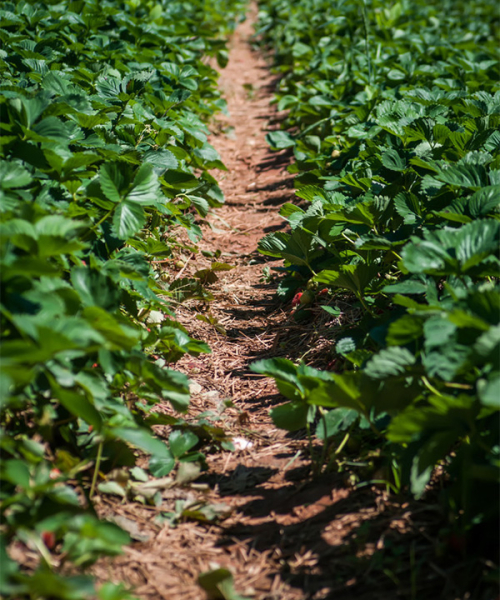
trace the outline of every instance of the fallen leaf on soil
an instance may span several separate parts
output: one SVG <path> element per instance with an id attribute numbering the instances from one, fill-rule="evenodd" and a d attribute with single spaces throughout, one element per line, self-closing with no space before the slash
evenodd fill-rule
<path id="1" fill-rule="evenodd" d="M 145 483 L 132 483 L 130 487 L 133 495 L 137 496 L 141 496 L 147 500 L 153 499 L 157 492 L 167 489 L 171 487 L 175 484 L 174 480 L 170 477 L 163 477 L 155 480 L 151 480 Z"/>
<path id="2" fill-rule="evenodd" d="M 141 532 L 138 523 L 121 515 L 113 515 L 109 520 L 113 522 L 120 527 L 130 535 L 132 539 L 138 541 L 142 542 L 146 542 L 150 540 L 150 535 Z"/>
<path id="3" fill-rule="evenodd" d="M 201 385 L 198 383 L 194 381 L 192 381 L 189 385 L 189 390 L 191 394 L 197 394 L 201 393 L 203 389 Z"/>
<path id="4" fill-rule="evenodd" d="M 176 478 L 175 483 L 179 485 L 184 485 L 193 481 L 197 479 L 201 472 L 201 466 L 197 463 L 184 462 L 180 463 Z"/>
<path id="5" fill-rule="evenodd" d="M 98 491 L 104 494 L 117 495 L 124 498 L 126 495 L 126 490 L 118 482 L 114 481 L 108 481 L 98 484 Z"/>

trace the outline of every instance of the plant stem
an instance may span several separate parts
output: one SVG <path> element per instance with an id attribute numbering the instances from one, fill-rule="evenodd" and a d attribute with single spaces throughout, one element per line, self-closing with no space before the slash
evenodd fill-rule
<path id="1" fill-rule="evenodd" d="M 97 456 L 95 466 L 92 483 L 90 493 L 90 499 L 92 498 L 95 492 L 99 470 L 100 470 L 100 465 L 102 458 L 103 442 L 100 442 L 98 446 Z"/>
<path id="2" fill-rule="evenodd" d="M 450 382 L 445 382 L 444 385 L 446 387 L 458 389 L 469 390 L 473 389 L 474 388 L 470 385 L 466 384 L 462 384 Z"/>
<path id="3" fill-rule="evenodd" d="M 363 307 L 370 315 L 374 316 L 374 314 L 367 304 L 366 303 L 361 293 L 357 292 L 356 295 L 358 299 Z"/>
<path id="4" fill-rule="evenodd" d="M 309 262 L 305 261 L 306 265 L 312 273 L 314 277 L 315 276 L 318 274 L 314 271 L 314 269 L 310 266 Z"/>
<path id="5" fill-rule="evenodd" d="M 92 226 L 88 232 L 82 236 L 82 240 L 85 241 L 90 234 L 91 232 L 96 231 L 96 230 L 114 211 L 117 205 L 116 205 L 101 218 L 96 224 Z"/>
<path id="6" fill-rule="evenodd" d="M 308 443 L 310 456 L 312 461 L 315 466 L 314 469 L 316 475 L 317 469 L 317 462 L 315 459 L 313 454 L 313 450 L 312 437 L 310 429 L 310 424 L 306 422 L 306 427 L 308 439 Z"/>
<path id="7" fill-rule="evenodd" d="M 338 447 L 335 452 L 335 454 L 340 454 L 340 452 L 341 452 L 348 441 L 350 436 L 350 431 L 348 431 L 344 437 L 342 441 Z"/>
<path id="8" fill-rule="evenodd" d="M 327 429 L 326 416 L 326 412 L 320 406 L 320 413 L 322 421 L 324 433 L 324 437 L 323 444 L 321 460 L 320 469 L 322 469 L 325 464 L 328 445 Z"/>
<path id="9" fill-rule="evenodd" d="M 421 376 L 423 377 L 421 379 L 425 386 L 434 394 L 438 396 L 442 396 L 442 395 L 428 380 L 425 376 Z"/>

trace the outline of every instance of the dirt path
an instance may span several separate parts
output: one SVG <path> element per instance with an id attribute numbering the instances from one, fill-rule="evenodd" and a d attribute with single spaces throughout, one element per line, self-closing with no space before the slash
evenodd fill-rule
<path id="1" fill-rule="evenodd" d="M 220 83 L 228 104 L 230 116 L 220 117 L 213 128 L 219 132 L 211 140 L 229 171 L 218 175 L 227 200 L 225 205 L 208 218 L 212 226 L 205 228 L 201 248 L 212 252 L 221 249 L 221 259 L 235 266 L 210 288 L 215 298 L 205 315 L 217 323 L 219 330 L 195 318 L 202 308 L 194 303 L 179 310 L 178 316 L 193 336 L 208 342 L 213 353 L 196 358 L 185 356 L 176 366 L 194 380 L 190 419 L 208 410 L 219 416 L 222 428 L 231 435 L 242 438 L 248 447 L 231 453 L 218 451 L 207 455 L 208 475 L 198 480 L 203 485 L 165 490 L 161 508 L 133 503 L 119 505 L 102 497 L 101 511 L 109 516 L 118 514 L 138 524 L 137 542 L 120 558 L 98 565 L 96 571 L 101 580 L 124 581 L 135 587 L 135 594 L 141 599 L 202 600 L 207 597 L 196 582 L 199 574 L 218 565 L 231 569 L 238 593 L 256 600 L 387 599 L 402 596 L 386 589 L 391 576 L 374 569 L 371 559 L 388 542 L 418 551 L 421 538 L 406 506 L 390 500 L 384 492 L 366 488 L 353 491 L 337 473 L 310 483 L 305 440 L 276 429 L 269 417 L 269 407 L 281 401 L 271 381 L 250 373 L 249 364 L 256 359 L 287 353 L 297 359 L 297 339 L 316 344 L 321 359 L 321 342 L 313 328 L 297 327 L 290 318 L 289 307 L 279 307 L 274 299 L 275 287 L 263 273 L 263 268 L 279 264 L 262 261 L 256 252 L 257 242 L 266 233 L 284 226 L 278 214 L 279 206 L 293 197 L 291 176 L 285 171 L 290 158 L 283 153 L 270 153 L 265 140 L 265 131 L 279 127 L 276 113 L 270 108 L 273 80 L 262 57 L 251 50 L 249 40 L 257 10 L 253 9 L 249 19 L 239 26 L 232 40 L 229 64 L 222 72 Z M 174 512 L 181 502 L 197 501 L 231 514 L 214 525 L 192 522 L 179 522 L 175 528 L 157 518 L 167 510 Z M 200 266 L 198 261 L 188 264 L 187 274 Z M 391 569 L 395 558 L 389 554 Z"/>
<path id="2" fill-rule="evenodd" d="M 156 509 L 135 504 L 117 506 L 111 502 L 105 513 L 116 513 L 138 523 L 141 535 L 149 537 L 148 541 L 128 548 L 125 555 L 96 569 L 100 578 L 131 583 L 140 598 L 162 598 L 170 600 L 200 600 L 206 597 L 197 582 L 198 574 L 217 565 L 228 567 L 234 573 L 236 589 L 255 598 L 285 598 L 303 598 L 285 583 L 278 572 L 281 553 L 274 540 L 267 540 L 257 532 L 271 529 L 273 536 L 281 530 L 273 506 L 281 503 L 296 487 L 293 483 L 282 486 L 286 470 L 296 469 L 302 463 L 296 454 L 303 442 L 286 439 L 283 432 L 274 428 L 267 412 L 277 395 L 271 382 L 250 372 L 247 366 L 254 360 L 273 353 L 279 325 L 289 316 L 274 304 L 274 285 L 263 282 L 263 267 L 279 263 L 263 262 L 256 251 L 258 240 L 266 233 L 284 227 L 278 212 L 279 206 L 293 195 L 291 176 L 285 171 L 290 159 L 282 153 L 270 153 L 265 138 L 266 131 L 278 127 L 275 113 L 271 107 L 273 80 L 262 56 L 252 50 L 249 44 L 257 11 L 253 8 L 248 19 L 239 26 L 232 39 L 228 66 L 221 72 L 220 85 L 228 104 L 229 116 L 219 116 L 211 140 L 229 171 L 218 173 L 218 179 L 226 197 L 226 204 L 209 217 L 211 227 L 204 227 L 203 250 L 223 252 L 220 258 L 235 267 L 210 288 L 215 298 L 208 311 L 227 332 L 223 336 L 212 326 L 193 319 L 199 307 L 182 308 L 177 315 L 193 336 L 209 342 L 213 353 L 199 358 L 185 357 L 175 367 L 187 373 L 193 382 L 190 417 L 207 410 L 219 411 L 225 399 L 235 404 L 222 414 L 222 427 L 230 434 L 244 439 L 250 446 L 232 453 L 216 453 L 208 456 L 210 492 L 201 494 L 207 501 L 226 504 L 234 512 L 219 525 L 205 526 L 194 523 L 181 523 L 174 529 L 154 522 Z M 178 490 L 171 494 L 171 501 L 190 499 L 197 493 Z M 278 488 L 278 497 L 272 497 Z"/>

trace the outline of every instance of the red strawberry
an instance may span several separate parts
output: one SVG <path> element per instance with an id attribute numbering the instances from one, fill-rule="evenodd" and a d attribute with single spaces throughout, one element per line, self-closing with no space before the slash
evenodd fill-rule
<path id="1" fill-rule="evenodd" d="M 51 469 L 49 476 L 51 480 L 57 479 L 61 474 L 60 470 L 58 468 L 55 468 Z"/>
<path id="2" fill-rule="evenodd" d="M 322 289 L 319 293 L 318 291 L 318 296 L 323 296 L 327 294 L 328 292 L 328 288 L 326 288 Z"/>
<path id="3" fill-rule="evenodd" d="M 303 294 L 303 292 L 299 292 L 297 293 L 296 293 L 292 301 L 292 306 L 294 307 L 301 303 L 301 299 Z"/>
<path id="4" fill-rule="evenodd" d="M 55 545 L 56 541 L 55 535 L 54 532 L 48 531 L 43 531 L 41 535 L 42 540 L 47 548 L 49 549 L 53 549 Z"/>

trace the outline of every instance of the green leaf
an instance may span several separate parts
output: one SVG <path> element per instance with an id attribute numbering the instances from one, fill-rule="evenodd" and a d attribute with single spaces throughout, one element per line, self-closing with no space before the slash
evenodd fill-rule
<path id="1" fill-rule="evenodd" d="M 399 153 L 396 149 L 392 148 L 383 153 L 381 157 L 382 164 L 388 169 L 395 171 L 404 171 L 407 167 L 405 159 Z"/>
<path id="2" fill-rule="evenodd" d="M 71 281 L 75 289 L 79 294 L 84 306 L 98 306 L 107 310 L 113 310 L 119 307 L 121 295 L 121 290 L 115 284 L 111 278 L 100 272 L 84 267 L 74 267 L 71 271 Z"/>
<path id="3" fill-rule="evenodd" d="M 421 319 L 413 315 L 407 314 L 392 323 L 390 323 L 386 338 L 386 343 L 390 346 L 403 346 L 419 338 L 423 333 L 423 328 Z"/>
<path id="4" fill-rule="evenodd" d="M 170 150 L 164 149 L 160 149 L 156 150 L 148 150 L 144 155 L 144 161 L 154 166 L 163 170 L 170 169 L 177 169 L 179 165 L 178 160 Z"/>
<path id="5" fill-rule="evenodd" d="M 441 431 L 450 431 L 457 440 L 468 433 L 472 407 L 476 401 L 473 397 L 462 394 L 456 396 L 430 396 L 428 400 L 431 405 L 409 406 L 393 418 L 389 426 L 387 436 L 389 440 L 398 443 L 409 443 L 425 439 L 434 432 Z"/>
<path id="6" fill-rule="evenodd" d="M 281 256 L 292 264 L 304 266 L 308 266 L 319 238 L 310 233 L 309 232 L 299 228 L 294 230 L 293 234 L 288 238 L 285 249 L 281 252 Z"/>
<path id="7" fill-rule="evenodd" d="M 375 265 L 370 266 L 359 262 L 357 265 L 347 264 L 349 265 L 341 265 L 338 271 L 330 270 L 324 270 L 314 277 L 313 280 L 328 285 L 347 289 L 359 296 L 363 294 L 378 272 L 378 267 Z"/>
<path id="8" fill-rule="evenodd" d="M 149 479 L 147 473 L 142 468 L 138 467 L 133 467 L 130 471 L 130 473 L 135 480 L 138 481 L 143 482 L 147 482 Z"/>
<path id="9" fill-rule="evenodd" d="M 170 451 L 164 442 L 154 437 L 150 431 L 144 428 L 136 427 L 117 427 L 108 430 L 115 438 L 123 440 L 144 451 L 156 457 L 166 459 L 170 458 Z"/>
<path id="10" fill-rule="evenodd" d="M 0 563 L 2 567 L 0 570 L 0 593 L 7 595 L 8 594 L 15 593 L 18 588 L 17 584 L 11 580 L 16 576 L 19 570 L 19 564 L 11 558 L 7 551 L 7 544 L 4 535 L 0 535 Z"/>
<path id="11" fill-rule="evenodd" d="M 39 95 L 32 98 L 27 98 L 23 96 L 20 96 L 10 100 L 9 105 L 18 113 L 21 123 L 26 127 L 30 128 L 35 122 L 49 104 L 49 101 L 46 95 Z"/>
<path id="12" fill-rule="evenodd" d="M 218 66 L 222 69 L 223 69 L 227 66 L 229 58 L 228 52 L 225 50 L 219 50 L 217 53 L 216 57 Z"/>
<path id="13" fill-rule="evenodd" d="M 338 408 L 329 411 L 322 417 L 318 424 L 316 431 L 316 436 L 320 439 L 324 440 L 334 436 L 341 431 L 344 431 L 350 428 L 353 423 L 360 417 L 359 412 L 355 410 L 347 408 Z"/>
<path id="14" fill-rule="evenodd" d="M 110 582 L 106 582 L 99 588 L 98 592 L 98 596 L 99 600 L 135 600 L 131 594 L 123 584 L 115 584 Z"/>
<path id="15" fill-rule="evenodd" d="M 89 306 L 84 309 L 82 314 L 83 318 L 111 344 L 113 350 L 130 350 L 136 343 L 139 337 L 139 333 L 131 328 L 126 328 L 112 315 L 102 308 L 95 306 Z"/>
<path id="16" fill-rule="evenodd" d="M 407 367 L 414 365 L 416 361 L 415 357 L 410 351 L 405 348 L 399 347 L 392 347 L 382 350 L 368 361 L 364 371 L 368 376 L 374 379 L 384 379 L 388 377 L 395 377 L 405 375 Z"/>
<path id="17" fill-rule="evenodd" d="M 434 176 L 435 179 L 454 186 L 472 189 L 478 189 L 487 185 L 488 184 L 485 167 L 481 165 L 463 164 L 461 165 L 451 165 L 445 170 L 440 172 Z"/>
<path id="18" fill-rule="evenodd" d="M 394 199 L 394 207 L 396 211 L 404 220 L 404 224 L 414 224 L 421 218 L 422 212 L 422 208 L 418 197 L 415 195 L 408 192 L 400 192 Z"/>
<path id="19" fill-rule="evenodd" d="M 332 316 L 338 317 L 341 313 L 342 312 L 340 308 L 336 307 L 332 307 L 328 305 L 321 305 L 321 308 L 326 312 Z"/>
<path id="20" fill-rule="evenodd" d="M 4 461 L 0 473 L 1 479 L 8 481 L 14 485 L 28 490 L 30 487 L 30 481 L 31 477 L 29 469 L 26 463 L 21 460 L 11 460 L 13 459 Z"/>
<path id="21" fill-rule="evenodd" d="M 478 390 L 478 394 L 482 405 L 491 408 L 498 410 L 500 410 L 500 372 L 497 371 L 492 373 L 487 380 L 483 379 L 478 380 L 477 386 Z"/>
<path id="22" fill-rule="evenodd" d="M 169 451 L 168 456 L 162 457 L 156 455 L 151 457 L 149 460 L 149 470 L 154 477 L 163 477 L 169 474 L 173 469 L 176 463 L 175 459 Z"/>
<path id="23" fill-rule="evenodd" d="M 252 371 L 276 378 L 276 380 L 279 391 L 286 397 L 293 400 L 300 398 L 303 389 L 299 381 L 297 368 L 290 360 L 279 358 L 263 360 L 252 363 L 250 367 Z"/>
<path id="24" fill-rule="evenodd" d="M 209 206 L 210 208 L 209 202 L 205 199 L 197 196 L 187 195 L 192 204 L 196 209 L 199 214 L 203 217 L 206 217 L 209 211 Z"/>
<path id="25" fill-rule="evenodd" d="M 82 419 L 97 430 L 100 431 L 102 424 L 102 419 L 100 414 L 91 402 L 81 393 L 63 388 L 53 383 L 52 388 L 54 398 L 60 402 L 69 412 Z"/>
<path id="26" fill-rule="evenodd" d="M 0 163 L 0 188 L 5 189 L 11 189 L 23 187 L 29 184 L 32 180 L 31 174 L 23 167 L 15 163 L 3 161 L 5 162 Z"/>
<path id="27" fill-rule="evenodd" d="M 133 236 L 141 230 L 146 221 L 146 216 L 143 208 L 140 204 L 126 201 L 122 201 L 116 208 L 114 212 L 112 221 L 113 227 L 113 233 L 117 238 L 125 240 Z"/>
<path id="28" fill-rule="evenodd" d="M 145 163 L 139 169 L 133 181 L 132 188 L 127 194 L 126 199 L 128 204 L 135 203 L 146 206 L 156 204 L 160 195 L 160 190 L 158 178 L 153 169 L 152 165 Z"/>
<path id="29" fill-rule="evenodd" d="M 102 191 L 109 200 L 116 203 L 120 202 L 121 198 L 121 193 L 125 185 L 125 179 L 122 174 L 119 167 L 116 163 L 105 163 L 101 168 L 99 174 L 99 181 Z"/>
<path id="30" fill-rule="evenodd" d="M 44 119 L 35 125 L 33 129 L 37 134 L 43 138 L 48 138 L 63 142 L 68 142 L 68 132 L 63 122 L 59 118 L 51 116 Z"/>
<path id="31" fill-rule="evenodd" d="M 233 576 L 227 568 L 218 568 L 200 574 L 198 578 L 198 582 L 200 586 L 206 593 L 208 600 L 250 600 L 238 594 L 234 590 Z"/>
<path id="32" fill-rule="evenodd" d="M 274 131 L 266 134 L 266 140 L 270 146 L 274 149 L 282 149 L 289 148 L 295 146 L 295 141 L 292 135 L 287 132 L 283 131 Z"/>
<path id="33" fill-rule="evenodd" d="M 125 498 L 126 496 L 126 491 L 118 482 L 114 481 L 107 481 L 99 484 L 98 489 L 102 494 L 106 494 L 115 495 Z"/>
<path id="34" fill-rule="evenodd" d="M 381 290 L 386 293 L 405 294 L 421 294 L 427 292 L 427 285 L 419 281 L 409 279 L 407 280 L 386 286 Z"/>
<path id="35" fill-rule="evenodd" d="M 350 353 L 356 350 L 356 344 L 352 337 L 346 337 L 339 340 L 336 344 L 335 350 L 338 354 L 345 355 Z"/>
<path id="36" fill-rule="evenodd" d="M 259 241 L 258 246 L 259 252 L 266 255 L 273 256 L 278 258 L 282 257 L 282 253 L 285 249 L 290 236 L 287 234 L 281 232 L 269 234 L 263 238 Z"/>
<path id="37" fill-rule="evenodd" d="M 498 213 L 500 209 L 500 185 L 495 185 L 493 186 L 487 186 L 476 192 L 468 199 L 468 204 L 471 216 L 478 218 L 493 213 Z"/>
<path id="38" fill-rule="evenodd" d="M 445 228 L 437 231 L 425 231 L 423 240 L 412 237 L 412 241 L 406 245 L 402 252 L 403 261 L 405 268 L 414 273 L 447 274 L 462 274 L 475 267 L 494 254 L 498 247 L 500 236 L 500 223 L 492 220 L 477 220 L 456 229 Z"/>
<path id="39" fill-rule="evenodd" d="M 293 401 L 274 408 L 270 410 L 271 417 L 275 425 L 280 428 L 290 431 L 295 431 L 306 426 L 309 410 L 309 406 L 303 402 L 299 401 Z"/>
<path id="40" fill-rule="evenodd" d="M 169 437 L 169 444 L 172 454 L 175 458 L 179 458 L 185 454 L 195 446 L 199 442 L 199 438 L 190 430 L 180 431 L 182 430 L 175 430 Z"/>

